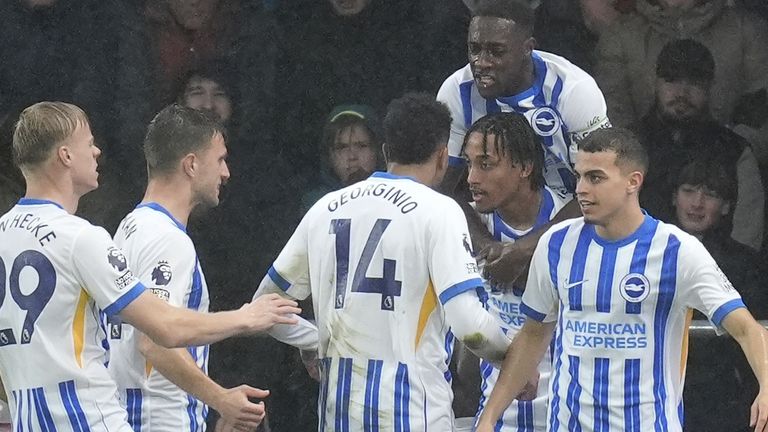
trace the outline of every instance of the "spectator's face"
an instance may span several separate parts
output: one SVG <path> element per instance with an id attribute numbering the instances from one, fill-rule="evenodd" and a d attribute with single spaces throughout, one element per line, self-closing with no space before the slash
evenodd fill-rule
<path id="1" fill-rule="evenodd" d="M 80 123 L 72 134 L 68 139 L 61 143 L 61 146 L 66 148 L 74 185 L 76 192 L 81 195 L 91 191 L 98 187 L 98 164 L 97 159 L 101 153 L 100 149 L 96 146 L 88 124 Z"/>
<path id="2" fill-rule="evenodd" d="M 682 229 L 691 234 L 696 235 L 703 235 L 708 231 L 718 226 L 723 216 L 727 215 L 730 210 L 730 205 L 715 192 L 702 185 L 681 184 L 676 191 L 673 198 L 673 203 L 676 209 L 676 215 Z"/>
<path id="3" fill-rule="evenodd" d="M 189 30 L 199 30 L 209 22 L 219 0 L 166 0 L 171 12 L 178 24 Z"/>
<path id="4" fill-rule="evenodd" d="M 226 183 L 230 176 L 229 170 L 226 162 L 227 152 L 224 139 L 220 133 L 216 133 L 212 138 L 209 146 L 197 154 L 197 163 L 196 175 L 194 181 L 194 187 L 195 202 L 205 208 L 211 208 L 218 205 L 221 186 Z"/>
<path id="5" fill-rule="evenodd" d="M 510 158 L 497 152 L 494 143 L 497 136 L 488 134 L 485 152 L 483 148 L 483 134 L 478 132 L 472 132 L 468 140 L 463 155 L 467 163 L 468 171 L 467 181 L 477 210 L 482 213 L 488 213 L 500 208 L 502 209 L 511 204 L 514 205 L 514 201 L 522 188 L 529 189 L 530 185 L 528 179 L 531 172 L 530 166 L 524 166 L 520 164 L 513 165 Z"/>
<path id="6" fill-rule="evenodd" d="M 606 226 L 615 222 L 624 215 L 623 211 L 630 203 L 633 194 L 637 192 L 642 181 L 642 175 L 627 168 L 623 169 L 616 164 L 616 152 L 610 151 L 592 152 L 580 151 L 576 157 L 575 169 L 577 178 L 576 197 L 586 222 L 601 226 Z"/>
<path id="7" fill-rule="evenodd" d="M 671 120 L 680 121 L 687 121 L 701 118 L 706 116 L 709 102 L 708 85 L 704 83 L 685 80 L 668 81 L 662 78 L 657 78 L 656 85 L 656 93 L 657 103 L 663 117 Z"/>
<path id="8" fill-rule="evenodd" d="M 223 123 L 227 123 L 232 114 L 232 104 L 229 96 L 221 85 L 216 82 L 206 78 L 194 77 L 187 83 L 184 93 L 182 102 L 185 106 L 209 112 L 213 114 Z"/>
<path id="9" fill-rule="evenodd" d="M 329 0 L 335 13 L 340 16 L 352 16 L 358 14 L 364 10 L 369 4 L 371 0 Z"/>
<path id="10" fill-rule="evenodd" d="M 525 36 L 523 32 L 516 29 L 513 21 L 494 17 L 474 17 L 470 22 L 468 34 L 468 56 L 475 83 L 480 95 L 487 99 L 510 96 L 521 90 L 519 87 L 524 80 L 527 65 L 530 61 L 530 55 L 534 42 L 533 38 Z"/>
<path id="11" fill-rule="evenodd" d="M 346 185 L 366 178 L 376 169 L 376 147 L 372 137 L 365 126 L 358 124 L 353 124 L 340 130 L 330 150 L 330 160 L 334 174 Z"/>

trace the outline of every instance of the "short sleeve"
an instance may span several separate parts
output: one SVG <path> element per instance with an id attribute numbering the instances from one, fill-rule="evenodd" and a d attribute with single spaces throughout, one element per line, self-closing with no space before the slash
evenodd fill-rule
<path id="1" fill-rule="evenodd" d="M 131 257 L 132 266 L 137 276 L 149 291 L 174 306 L 181 307 L 185 306 L 184 302 L 192 288 L 197 264 L 197 257 L 191 241 L 183 232 L 177 230 L 179 234 L 160 236 L 145 248 L 146 252 L 140 257 Z"/>
<path id="2" fill-rule="evenodd" d="M 557 256 L 549 251 L 559 250 L 561 243 L 561 234 L 565 233 L 568 228 L 563 228 L 552 235 L 548 231 L 539 241 L 533 255 L 530 267 L 525 291 L 522 298 L 521 311 L 531 319 L 541 322 L 551 322 L 556 320 L 558 311 L 559 296 L 553 275 L 557 270 L 557 262 L 552 262 L 551 257 Z"/>
<path id="3" fill-rule="evenodd" d="M 458 84 L 455 76 L 453 75 L 445 80 L 438 92 L 437 96 L 437 100 L 445 104 L 449 110 L 452 119 L 448 144 L 449 156 L 449 164 L 453 166 L 464 166 L 464 160 L 461 156 L 461 149 L 467 129 L 465 122 Z"/>
<path id="4" fill-rule="evenodd" d="M 141 294 L 145 289 L 144 285 L 134 275 L 122 250 L 116 246 L 105 230 L 97 227 L 90 226 L 82 229 L 75 241 L 72 256 L 73 268 L 79 282 L 100 308 L 109 316 L 117 314 Z"/>
<path id="5" fill-rule="evenodd" d="M 579 142 L 586 138 L 593 131 L 604 128 L 609 128 L 611 124 L 608 118 L 606 104 L 604 96 L 594 80 L 590 76 L 586 76 L 575 84 L 567 95 L 563 95 L 562 99 L 565 103 L 561 106 L 560 111 L 563 122 L 567 128 L 571 144 L 570 152 L 571 160 L 574 160 L 575 153 L 578 149 Z"/>
<path id="6" fill-rule="evenodd" d="M 296 299 L 302 300 L 307 298 L 311 292 L 309 281 L 308 234 L 309 216 L 313 213 L 311 209 L 301 221 L 297 228 L 272 265 L 269 269 L 267 275 L 273 283 L 288 295 Z"/>
<path id="7" fill-rule="evenodd" d="M 686 307 L 697 309 L 706 315 L 715 327 L 721 328 L 722 321 L 727 314 L 738 308 L 745 307 L 740 295 L 701 243 L 692 239 L 680 248 L 678 266 L 680 272 L 678 285 L 682 301 Z"/>
<path id="8" fill-rule="evenodd" d="M 441 304 L 445 304 L 453 298 L 466 291 L 482 287 L 483 283 L 479 276 L 478 269 L 471 247 L 472 243 L 464 214 L 456 202 L 446 198 L 446 205 L 441 209 L 435 209 L 429 230 L 428 247 L 427 253 L 430 276 L 436 293 Z"/>

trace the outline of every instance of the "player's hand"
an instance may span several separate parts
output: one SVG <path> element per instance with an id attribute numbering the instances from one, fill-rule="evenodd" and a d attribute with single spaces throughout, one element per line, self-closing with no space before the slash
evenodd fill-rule
<path id="1" fill-rule="evenodd" d="M 218 396 L 217 400 L 213 406 L 221 417 L 222 430 L 251 431 L 256 429 L 261 423 L 265 414 L 265 410 L 263 402 L 255 403 L 250 401 L 249 398 L 265 398 L 269 395 L 269 391 L 255 388 L 246 385 L 242 385 L 237 387 L 226 390 Z"/>
<path id="2" fill-rule="evenodd" d="M 530 263 L 533 251 L 523 240 L 516 242 L 494 242 L 482 249 L 477 256 L 478 260 L 485 259 L 483 275 L 489 281 L 496 284 L 511 287 L 513 282 L 517 281 L 521 276 L 525 274 Z"/>
<path id="3" fill-rule="evenodd" d="M 316 381 L 320 382 L 319 361 L 317 351 L 308 351 L 300 350 L 300 355 L 302 362 L 311 378 L 312 378 Z"/>
<path id="4" fill-rule="evenodd" d="M 481 416 L 480 422 L 479 420 L 477 427 L 473 430 L 476 432 L 493 432 L 494 430 L 494 426 L 490 424 L 487 424 Z"/>
<path id="5" fill-rule="evenodd" d="M 750 420 L 750 426 L 753 427 L 755 432 L 764 432 L 768 431 L 768 391 L 763 390 L 761 389 L 751 407 Z"/>
<path id="6" fill-rule="evenodd" d="M 520 393 L 517 395 L 516 399 L 522 401 L 526 401 L 535 399 L 537 395 L 538 385 L 540 376 L 537 371 L 536 375 L 527 382 Z"/>
<path id="7" fill-rule="evenodd" d="M 282 297 L 277 294 L 266 294 L 241 307 L 240 311 L 245 314 L 247 319 L 249 332 L 263 332 L 278 324 L 296 324 L 298 321 L 294 315 L 298 314 L 302 311 L 298 306 L 297 302 Z"/>

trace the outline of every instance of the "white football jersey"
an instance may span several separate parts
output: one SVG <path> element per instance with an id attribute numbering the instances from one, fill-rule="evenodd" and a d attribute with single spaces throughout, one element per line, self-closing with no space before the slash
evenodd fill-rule
<path id="1" fill-rule="evenodd" d="M 443 306 L 455 296 L 482 286 L 472 254 L 465 216 L 456 202 L 409 178 L 378 172 L 366 180 L 327 195 L 310 209 L 268 273 L 274 283 L 295 299 L 303 299 L 311 294 L 319 331 L 319 352 L 322 376 L 319 402 L 320 430 L 355 431 L 383 430 L 398 431 L 451 431 L 453 426 L 452 393 L 448 368 L 454 340 L 446 321 Z"/>
<path id="2" fill-rule="evenodd" d="M 192 241 L 187 234 L 185 226 L 179 222 L 164 208 L 156 203 L 142 203 L 124 218 L 115 234 L 115 241 L 124 251 L 138 277 L 150 291 L 173 306 L 208 312 L 209 302 L 207 286 Z M 108 323 L 110 351 L 109 370 L 118 385 L 121 403 L 127 408 L 129 422 L 136 431 L 151 432 L 204 431 L 207 408 L 205 404 L 182 390 L 164 377 L 148 363 L 138 349 L 137 331 L 130 325 L 114 321 Z M 191 355 L 201 369 L 207 373 L 209 346 L 188 347 Z"/>
<path id="3" fill-rule="evenodd" d="M 14 431 L 131 431 L 126 420 L 126 412 L 118 403 L 115 384 L 104 365 L 105 353 L 102 343 L 105 337 L 99 314 L 101 308 L 109 316 L 117 314 L 144 291 L 144 287 L 129 269 L 127 260 L 105 230 L 69 213 L 57 204 L 47 200 L 21 199 L 16 206 L 0 218 L 0 374 L 9 398 Z"/>
<path id="4" fill-rule="evenodd" d="M 498 420 L 494 430 L 502 432 L 527 432 L 546 430 L 548 388 L 551 371 L 551 353 L 549 350 L 538 366 L 539 379 L 536 399 L 526 401 L 514 400 Z M 517 287 L 491 286 L 486 280 L 481 298 L 486 308 L 495 318 L 508 337 L 514 338 L 525 322 L 525 317 L 520 308 L 523 290 Z M 541 190 L 542 199 L 534 226 L 524 230 L 515 229 L 504 222 L 496 211 L 479 215 L 495 240 L 502 242 L 512 242 L 549 223 L 560 210 L 569 202 L 570 198 L 557 193 L 546 186 Z M 500 370 L 481 358 L 480 362 L 481 384 L 481 394 L 476 421 L 482 413 L 486 403 L 498 379 Z"/>
<path id="5" fill-rule="evenodd" d="M 485 115 L 497 112 L 516 112 L 525 116 L 536 133 L 541 137 L 545 155 L 544 174 L 547 185 L 561 193 L 573 193 L 575 189 L 575 180 L 572 167 L 578 142 L 596 129 L 609 127 L 606 104 L 602 93 L 591 76 L 564 58 L 550 53 L 534 50 L 532 56 L 535 74 L 533 86 L 518 94 L 493 100 L 485 100 L 477 90 L 469 64 L 458 70 L 446 79 L 439 90 L 437 100 L 446 104 L 453 115 L 449 143 L 450 161 L 452 165 L 464 165 L 460 152 L 466 132 L 474 122 Z"/>
<path id="6" fill-rule="evenodd" d="M 594 225 L 584 223 L 583 218 L 573 219 L 556 225 L 544 234 L 535 251 L 521 309 L 532 319 L 539 321 L 556 321 L 549 417 L 549 431 L 591 430 L 596 431 L 681 431 L 683 386 L 687 351 L 687 332 L 693 308 L 706 314 L 714 325 L 719 327 L 727 314 L 744 305 L 739 295 L 698 240 L 674 226 L 660 222 L 646 215 L 644 223 L 632 234 L 624 239 L 609 241 L 597 236 Z"/>

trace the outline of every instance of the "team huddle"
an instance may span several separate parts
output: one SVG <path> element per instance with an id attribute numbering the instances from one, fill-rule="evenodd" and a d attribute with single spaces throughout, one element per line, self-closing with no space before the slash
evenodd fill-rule
<path id="1" fill-rule="evenodd" d="M 533 50 L 531 11 L 496 1 L 479 2 L 469 29 L 469 64 L 448 78 L 436 97 L 410 93 L 391 102 L 384 121 L 386 171 L 324 196 L 308 211 L 255 290 L 252 301 L 237 310 L 209 313 L 206 278 L 186 228 L 192 210 L 217 206 L 220 188 L 229 179 L 225 134 L 218 122 L 203 112 L 173 104 L 161 111 L 149 124 L 143 146 L 150 179 L 143 200 L 122 221 L 113 239 L 105 231 L 74 215 L 80 197 L 98 187 L 98 155 L 86 113 L 71 103 L 41 102 L 24 109 L 14 129 L 13 155 L 27 182 L 27 193 L 0 221 L 0 397 L 9 403 L 14 431 L 204 431 L 209 406 L 221 414 L 216 430 L 254 431 L 262 422 L 267 391 L 247 386 L 225 389 L 207 377 L 208 344 L 233 336 L 263 333 L 317 356 L 320 383 L 318 431 L 460 431 L 453 412 L 454 374 L 478 378 L 477 413 L 469 429 L 479 431 L 681 431 L 688 325 L 694 308 L 739 342 L 760 384 L 750 420 L 757 431 L 768 430 L 768 334 L 750 315 L 740 297 L 700 241 L 676 227 L 659 221 L 641 209 L 638 197 L 648 166 L 647 153 L 630 131 L 610 127 L 602 94 L 592 78 L 563 58 Z M 519 75 L 510 80 L 498 73 L 499 63 L 519 61 Z M 315 323 L 300 318 L 297 301 L 311 298 Z M 449 366 L 457 341 L 468 350 L 455 370 Z"/>

